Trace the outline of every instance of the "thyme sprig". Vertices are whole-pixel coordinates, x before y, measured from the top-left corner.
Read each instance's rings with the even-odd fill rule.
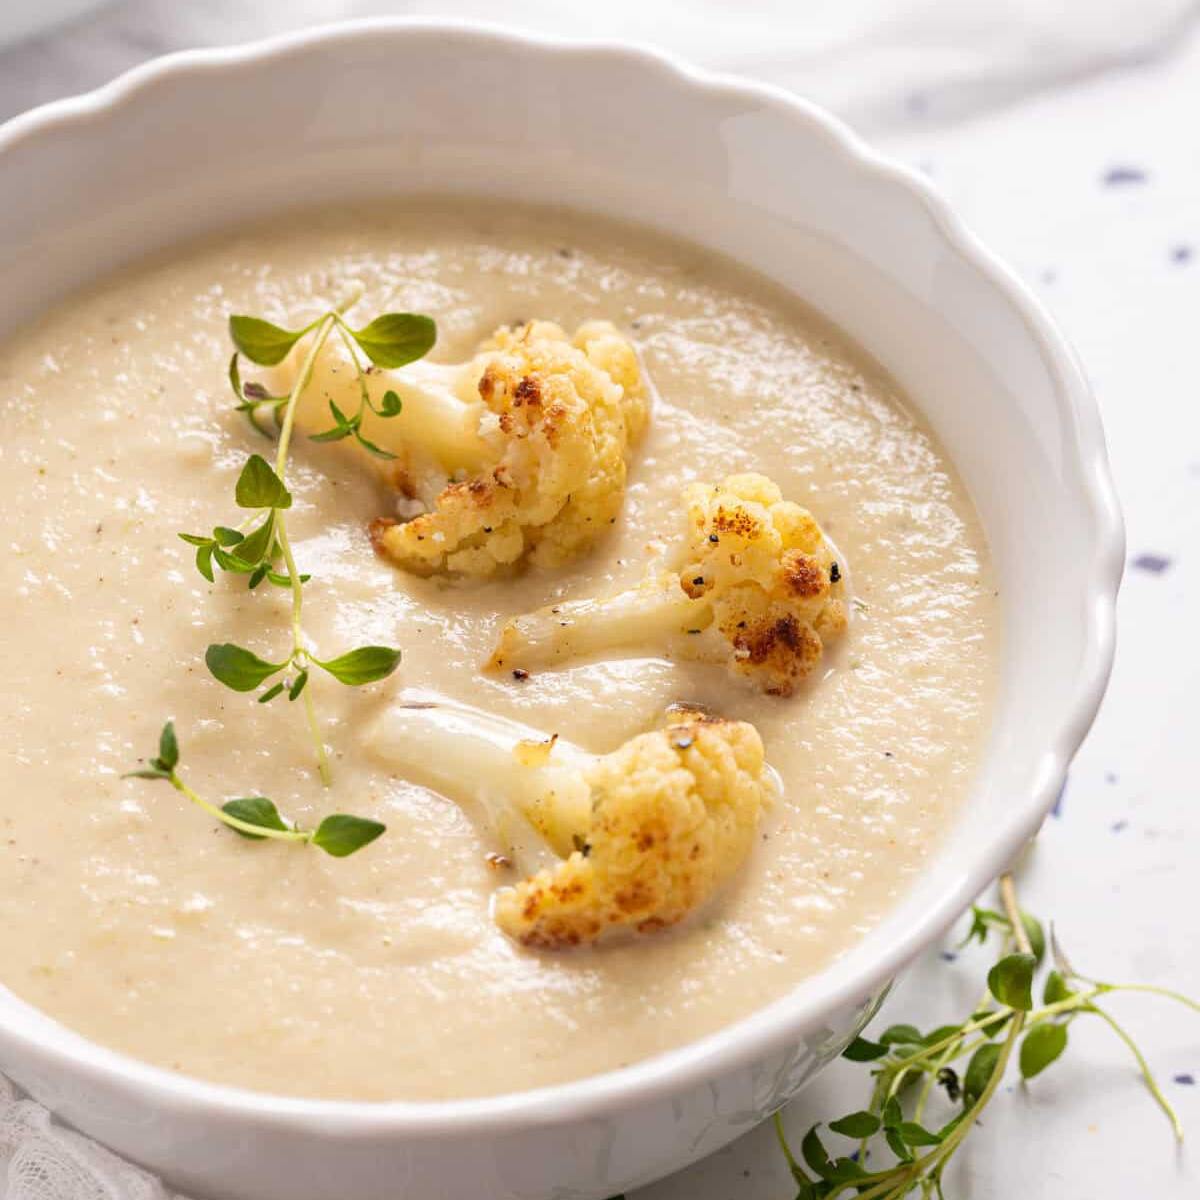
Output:
[[[1000,956],[988,974],[986,991],[972,1014],[960,1024],[941,1026],[924,1033],[911,1024],[893,1024],[873,1040],[857,1037],[842,1055],[851,1062],[870,1063],[873,1081],[867,1106],[827,1123],[829,1132],[858,1144],[850,1153],[832,1157],[816,1124],[803,1136],[798,1159],[787,1140],[779,1112],[775,1116],[776,1135],[798,1188],[795,1200],[829,1200],[852,1195],[862,1200],[897,1200],[917,1194],[924,1200],[944,1200],[942,1180],[946,1166],[997,1091],[1008,1067],[1015,1059],[1021,1079],[1032,1079],[1054,1063],[1067,1049],[1069,1028],[1075,1020],[1092,1016],[1108,1024],[1131,1051],[1145,1085],[1170,1122],[1176,1138],[1182,1139],[1181,1122],[1132,1037],[1097,1001],[1117,992],[1145,992],[1169,999],[1200,1012],[1200,1004],[1176,992],[1152,986],[1105,983],[1080,975],[1073,969],[1053,937],[1049,940],[1053,966],[1045,976],[1040,1006],[1033,1001],[1034,980],[1048,947],[1041,923],[1020,909],[1011,875],[1000,879],[1001,911],[975,907],[967,940],[987,942],[994,933],[1001,938]],[[877,1170],[868,1170],[865,1164],[880,1139],[896,1161]],[[926,1116],[936,1092],[952,1107],[952,1115],[936,1123]]]
[[[273,801],[262,796],[233,799],[218,807],[203,798],[184,782],[178,773],[180,750],[173,722],[168,721],[161,731],[157,755],[147,760],[145,766],[123,777],[165,781],[204,811],[242,836],[252,840],[271,840],[313,845],[336,857],[346,857],[378,838],[386,829],[382,823],[365,818],[339,813],[325,817],[314,830],[306,830],[284,820]]]
[[[209,644],[204,660],[213,676],[234,691],[250,692],[273,680],[257,697],[262,704],[286,694],[290,702],[302,699],[322,782],[330,784],[329,762],[309,684],[311,669],[318,668],[344,684],[357,686],[384,679],[397,668],[401,651],[385,646],[363,646],[327,660],[316,655],[302,627],[304,587],[312,577],[297,568],[286,517],[294,502],[285,480],[298,402],[311,380],[319,354],[335,332],[344,342],[354,368],[360,393],[360,408],[349,416],[329,399],[334,426],[311,437],[318,442],[353,437],[367,452],[386,459],[394,456],[362,436],[362,420],[368,411],[385,420],[399,415],[403,406],[396,392],[389,390],[378,407],[372,402],[361,354],[377,367],[397,368],[424,356],[436,341],[436,326],[429,317],[407,313],[386,313],[355,330],[344,320],[344,306],[327,311],[299,330],[288,330],[255,316],[233,315],[228,325],[235,348],[228,375],[241,410],[259,432],[268,433],[258,419],[264,408],[274,414],[279,431],[273,467],[261,454],[250,454],[238,476],[234,497],[236,505],[252,514],[238,526],[216,525],[210,535],[181,533],[180,538],[196,548],[195,567],[206,580],[214,582],[214,569],[246,576],[251,591],[264,581],[291,591],[290,650],[279,660],[268,660],[239,645],[226,642]],[[285,395],[271,395],[262,384],[242,381],[240,359],[262,366],[278,366],[308,334],[312,335],[293,386]]]

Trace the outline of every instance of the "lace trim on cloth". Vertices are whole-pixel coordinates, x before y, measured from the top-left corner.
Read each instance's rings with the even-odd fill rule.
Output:
[[[128,1163],[88,1139],[54,1121],[44,1107],[24,1097],[0,1075],[0,1200],[185,1200],[165,1189],[155,1177]]]

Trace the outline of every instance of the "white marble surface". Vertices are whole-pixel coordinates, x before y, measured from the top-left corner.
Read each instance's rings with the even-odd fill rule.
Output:
[[[1200,997],[1200,799],[1197,787],[1197,722],[1200,686],[1200,384],[1193,364],[1200,323],[1200,37],[1193,35],[1162,61],[1049,92],[962,123],[913,122],[883,148],[927,170],[975,229],[1041,292],[1081,354],[1098,393],[1128,526],[1130,563],[1122,595],[1116,671],[1102,712],[1071,773],[1058,818],[1049,820],[1021,877],[1027,907],[1054,920],[1076,968],[1109,980],[1158,982]],[[1104,1028],[1076,1024],[1067,1055],[1040,1079],[1000,1096],[962,1155],[962,1168],[948,1175],[947,1195],[965,1200],[1182,1200],[1200,1193],[1200,1017],[1141,996],[1111,1007],[1136,1033],[1193,1139],[1177,1152],[1166,1124],[1137,1081],[1126,1052]],[[639,1193],[638,1200],[775,1200],[792,1195],[768,1129],[761,1129],[691,1170]],[[896,992],[884,1018],[934,1024],[971,1006],[987,961],[975,952],[950,965],[932,953]],[[789,1108],[786,1125],[799,1136],[813,1122],[857,1107],[861,1069],[839,1064]],[[1144,172],[1145,181],[1105,185],[1106,174],[1120,168]],[[1170,560],[1160,573],[1135,565],[1142,556]]]
[[[1167,984],[1200,996],[1200,803],[1196,733],[1200,669],[1200,386],[1192,362],[1200,328],[1200,38],[1180,22],[1185,4],[1146,2],[1134,7],[1162,35],[1127,45],[1132,54],[1099,56],[1087,71],[1069,63],[1024,87],[1012,78],[964,101],[962,89],[875,93],[859,124],[882,148],[927,170],[975,229],[1040,291],[1077,346],[1099,394],[1129,529],[1130,567],[1121,602],[1121,634],[1114,680],[1100,717],[1074,767],[1057,817],[1049,821],[1021,878],[1027,907],[1053,918],[1078,967],[1107,979]],[[1078,1023],[1064,1060],[1032,1084],[1002,1093],[948,1179],[947,1196],[976,1200],[1193,1197],[1200,1194],[1200,1151],[1174,1148],[1167,1126],[1137,1081],[1126,1052],[1103,1028]],[[246,5],[135,0],[0,56],[0,116],[97,84],[131,63],[181,45],[225,41],[385,6],[325,0]],[[794,1193],[768,1130],[761,1129],[692,1169],[638,1193],[638,1200],[783,1200]],[[1200,1018],[1144,996],[1112,1005],[1137,1034],[1194,1139],[1200,1139]],[[963,1012],[978,990],[986,960],[975,952],[950,963],[932,952],[889,1002],[886,1016],[926,1024]],[[789,1109],[786,1122],[798,1135],[812,1122],[859,1105],[861,1067],[832,1070]],[[744,73],[780,78],[778,62],[758,68],[748,54],[737,64]],[[623,31],[592,19],[591,32],[614,35]]]

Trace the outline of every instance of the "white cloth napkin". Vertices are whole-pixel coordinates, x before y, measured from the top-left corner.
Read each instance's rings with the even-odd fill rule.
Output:
[[[187,46],[225,44],[327,21],[385,14],[418,14],[480,19],[556,35],[632,40],[656,44],[707,66],[787,86],[829,107],[865,131],[878,133],[917,114],[952,118],[1059,81],[1145,58],[1173,42],[1197,9],[1197,0],[737,0],[607,0],[601,4],[564,0],[511,0],[499,10],[492,0],[262,0],[250,5],[241,0],[128,0],[43,39],[0,53],[0,119],[55,97],[91,88],[152,55]]]
[[[824,104],[876,139],[917,120],[953,120],[1071,79],[1151,57],[1177,39],[1198,8],[1197,0],[802,0],[608,0],[603,4],[568,3],[564,0],[509,0],[502,19],[512,26],[567,36],[634,40],[660,45],[703,65],[783,85]],[[448,0],[417,5],[358,0],[213,0],[129,0],[41,40],[0,52],[0,119],[42,102],[90,88],[150,56],[187,46],[224,44],[331,20],[403,12],[494,20],[496,9],[491,0]],[[169,1193],[153,1178],[53,1120],[44,1108],[21,1096],[0,1076],[0,1200],[168,1200]]]
[[[156,1179],[122,1160],[94,1142],[54,1122],[45,1108],[20,1096],[4,1078],[0,1076],[0,1200],[168,1200],[169,1194]]]

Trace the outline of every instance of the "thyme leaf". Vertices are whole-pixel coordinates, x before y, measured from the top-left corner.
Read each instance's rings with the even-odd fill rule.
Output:
[[[235,348],[227,372],[238,406],[260,433],[269,433],[256,419],[263,407],[272,411],[279,431],[274,466],[259,452],[248,455],[234,487],[234,504],[262,517],[249,517],[238,526],[216,525],[210,535],[179,533],[182,540],[195,548],[195,568],[207,582],[215,582],[215,570],[246,577],[247,589],[254,590],[264,581],[292,592],[291,648],[281,661],[270,661],[230,642],[212,643],[204,658],[213,677],[232,690],[249,693],[279,675],[257,698],[264,704],[286,692],[290,701],[302,700],[322,780],[330,783],[329,761],[308,682],[314,664],[345,685],[359,686],[386,678],[398,667],[400,651],[386,646],[363,646],[327,660],[318,659],[304,634],[302,622],[304,585],[312,578],[298,569],[289,538],[286,515],[295,501],[285,481],[297,404],[311,381],[317,358],[332,334],[341,337],[351,358],[360,394],[359,408],[349,415],[330,399],[333,426],[310,439],[321,443],[353,437],[364,450],[384,460],[395,456],[363,435],[361,427],[368,411],[385,420],[399,415],[403,406],[398,392],[388,389],[377,406],[372,400],[360,352],[376,365],[395,369],[423,357],[436,343],[436,325],[430,317],[410,313],[384,313],[356,330],[345,322],[342,308],[331,309],[298,330],[290,330],[259,317],[237,313],[229,318],[229,332]],[[273,395],[261,382],[243,379],[241,359],[266,367],[279,365],[310,334],[294,383],[287,395]],[[342,846],[357,834],[326,832],[329,845]]]
[[[1028,1031],[1021,1045],[1018,1062],[1022,1078],[1029,1079],[1039,1074],[1060,1057],[1066,1050],[1068,1039],[1067,1025],[1060,1023],[1050,1023],[1034,1026]]]
[[[288,831],[290,827],[285,824],[274,802],[265,797],[258,796],[231,800],[220,807],[226,815],[239,819],[242,824],[254,826],[265,830]],[[264,840],[265,834],[247,832],[244,828],[234,827],[235,831],[241,836],[254,840]]]
[[[386,831],[386,826],[376,820],[338,813],[324,818],[315,830],[304,830],[285,820],[272,800],[262,796],[245,797],[231,800],[218,807],[203,798],[184,782],[177,771],[180,753],[173,722],[167,721],[160,734],[158,754],[141,767],[122,777],[166,781],[194,804],[243,837],[254,841],[271,840],[314,845],[333,857],[346,857],[374,841]]]
[[[235,502],[239,507],[251,509],[284,509],[292,507],[292,499],[283,482],[262,456],[256,453],[251,455],[245,463],[235,486]]]
[[[1076,974],[1053,938],[1055,965],[1046,975],[1040,1008],[1032,1000],[1034,977],[1046,946],[1041,923],[1019,909],[1011,876],[1003,877],[1000,888],[1004,911],[973,907],[966,941],[988,942],[997,935],[1001,942],[998,959],[989,973],[984,1003],[959,1024],[942,1025],[924,1034],[912,1024],[893,1024],[875,1039],[856,1037],[842,1054],[850,1062],[870,1064],[870,1098],[867,1105],[826,1124],[831,1134],[858,1142],[854,1154],[836,1158],[813,1125],[802,1138],[799,1160],[790,1148],[780,1112],[774,1118],[776,1135],[797,1187],[797,1200],[833,1200],[856,1195],[861,1200],[902,1200],[913,1195],[925,1200],[944,1200],[942,1177],[946,1166],[997,1091],[1014,1058],[1022,1079],[1032,1080],[1054,1064],[1067,1050],[1069,1025],[1076,1019],[1100,1018],[1130,1050],[1147,1089],[1169,1119],[1177,1137],[1183,1136],[1178,1118],[1129,1033],[1096,1003],[1104,996],[1117,991],[1149,992],[1200,1011],[1200,1004],[1167,988],[1094,982]],[[869,1171],[864,1167],[878,1138],[890,1150],[892,1161]],[[936,1094],[953,1114],[939,1125],[931,1124],[926,1114]],[[965,1060],[965,1069],[950,1065]]]
[[[352,337],[375,365],[386,368],[397,368],[424,357],[434,346],[436,339],[436,325],[432,319],[423,315],[407,313],[388,313],[374,319],[362,329],[350,331]]]
[[[288,661],[275,663],[264,660],[245,648],[230,643],[210,644],[205,655],[205,662],[213,676],[227,687],[240,692],[252,691],[263,683],[269,677],[285,669],[288,665]]]
[[[345,814],[334,814],[323,819],[311,838],[312,843],[334,857],[345,857],[373,841],[385,831],[385,826],[379,822]]]
[[[988,974],[987,981],[989,990],[999,1003],[1021,1011],[1032,1010],[1032,987],[1033,975],[1037,965],[1035,956],[1031,953],[1016,953],[1004,957],[992,967]]]
[[[358,686],[386,678],[398,667],[401,657],[400,651],[385,646],[364,646],[334,659],[325,661],[313,659],[316,664],[344,684]]]
[[[255,364],[266,366],[272,366],[282,362],[299,340],[315,326],[315,322],[297,331],[289,331],[263,319],[244,315],[235,315],[230,317],[229,326],[231,338],[239,354]],[[231,376],[236,375],[236,357],[231,370]]]

